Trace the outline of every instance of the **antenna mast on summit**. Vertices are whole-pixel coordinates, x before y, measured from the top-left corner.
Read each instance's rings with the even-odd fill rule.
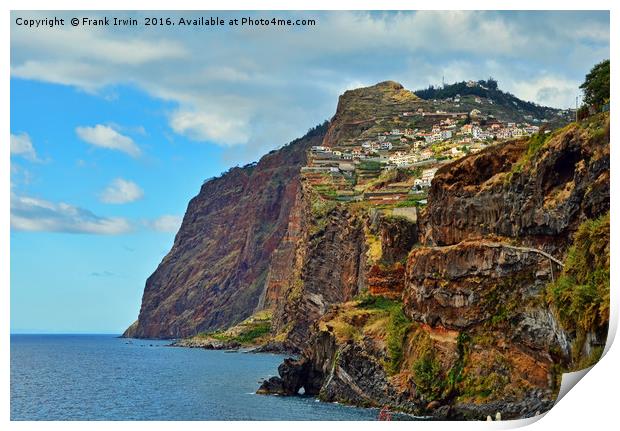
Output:
[[[576,105],[575,114],[575,122],[579,121],[578,120],[578,101],[579,97],[577,94],[576,99],[576,103],[575,107]]]

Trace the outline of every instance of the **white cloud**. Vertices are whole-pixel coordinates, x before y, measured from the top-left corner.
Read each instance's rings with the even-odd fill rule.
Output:
[[[526,100],[533,100],[543,105],[566,108],[574,107],[576,94],[580,94],[578,88],[580,84],[579,81],[573,81],[557,76],[549,75],[534,79],[521,81],[521,80],[510,82],[509,85],[514,93],[519,95]]]
[[[181,225],[183,217],[175,215],[164,215],[146,223],[150,228],[156,231],[161,232],[170,232],[174,233],[178,231]]]
[[[192,31],[156,27],[144,32],[133,29],[62,29],[52,32],[35,32],[13,25],[11,29],[11,76],[68,85],[93,93],[114,91],[114,85],[131,85],[154,97],[176,105],[166,119],[173,131],[194,140],[212,142],[229,148],[247,161],[298,136],[310,127],[331,116],[336,105],[335,92],[341,93],[352,81],[370,84],[389,79],[404,80],[413,89],[439,82],[443,73],[449,83],[458,79],[481,79],[492,75],[500,81],[500,88],[509,90],[518,97],[549,105],[558,100],[563,106],[568,95],[566,89],[545,84],[544,79],[549,77],[574,82],[581,80],[593,64],[609,56],[609,15],[604,12],[451,11],[389,12],[256,12],[258,17],[317,18],[318,26],[291,30],[273,27],[225,32],[209,32],[197,39]],[[467,74],[449,68],[456,63],[468,63]],[[492,60],[502,65],[501,72],[489,70]],[[535,90],[523,84],[540,82],[543,86]],[[165,13],[173,18],[190,13]],[[142,20],[143,14],[136,12],[135,17]],[[221,13],[228,17],[239,13]]]
[[[42,161],[38,157],[30,137],[27,133],[14,134],[10,133],[10,154],[15,155],[22,157],[27,160],[34,162],[38,162]]]
[[[73,233],[104,235],[120,235],[130,233],[140,226],[157,232],[176,233],[180,227],[183,217],[176,215],[163,215],[154,219],[132,220],[121,217],[107,217],[99,216],[88,210],[80,207],[62,202],[55,202],[23,195],[11,192],[11,229],[18,231]]]
[[[176,133],[188,136],[191,139],[199,141],[210,141],[229,146],[246,143],[248,139],[247,123],[241,119],[233,117],[227,117],[216,112],[210,113],[191,111],[176,111],[170,117],[170,125]]]
[[[62,50],[67,57],[83,60],[87,63],[109,63],[127,66],[133,66],[153,63],[166,60],[177,61],[189,55],[182,44],[155,36],[139,37],[132,35],[108,32],[91,28],[81,27],[83,28],[58,28],[50,32],[43,31],[37,32],[28,31],[28,37],[18,37],[16,43],[23,49],[31,50],[49,58],[55,57],[49,52],[55,50]],[[14,30],[18,30],[18,36],[22,36],[20,27],[14,25]],[[75,43],[77,39],[81,43]]]
[[[105,189],[101,194],[100,198],[102,202],[112,204],[122,204],[132,202],[141,199],[144,195],[143,190],[134,182],[120,178],[115,178]]]
[[[61,202],[57,203],[11,193],[11,229],[25,231],[37,231],[115,235],[131,232],[132,227],[128,220],[118,217],[101,217],[85,209]]]
[[[106,68],[75,60],[59,61],[51,60],[28,60],[18,65],[11,67],[11,74],[15,77],[20,78],[66,85],[74,85],[89,93],[94,93],[103,86],[111,84],[114,82],[113,76],[109,75],[110,71]]]
[[[203,70],[202,79],[210,81],[244,82],[248,81],[252,78],[249,73],[242,70],[237,69],[233,67],[225,66],[209,66]]]
[[[138,157],[141,153],[140,149],[130,137],[123,135],[119,133],[111,127],[99,124],[93,127],[80,126],[75,129],[77,135],[84,141],[94,146],[121,151],[128,154],[133,157]]]

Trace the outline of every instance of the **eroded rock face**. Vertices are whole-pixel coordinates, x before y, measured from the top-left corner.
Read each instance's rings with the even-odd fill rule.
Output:
[[[278,369],[280,375],[263,382],[257,393],[262,394],[295,395],[304,387],[305,394],[318,396],[322,401],[339,402],[370,407],[386,405],[396,406],[406,411],[412,411],[417,408],[407,397],[393,388],[383,367],[375,355],[356,343],[338,344],[331,333],[324,331],[315,334],[307,347],[304,356],[298,360],[286,359]]]
[[[287,358],[279,365],[278,370],[279,376],[274,376],[263,382],[257,392],[257,394],[297,395],[299,391],[306,383],[308,372],[309,363],[306,359],[296,360],[291,358]]]
[[[433,180],[429,195],[425,221],[428,227],[425,238],[427,243],[437,245],[452,245],[464,240],[491,235],[516,238],[523,244],[539,245],[549,250],[564,250],[577,226],[587,218],[594,218],[604,213],[609,207],[609,123],[604,134],[595,135],[574,125],[562,130],[557,136],[550,137],[542,149],[521,169],[516,163],[524,158],[528,141],[524,139],[501,144],[442,167]]]
[[[466,329],[487,320],[501,312],[500,307],[518,307],[539,295],[548,281],[552,270],[558,271],[558,265],[539,254],[485,241],[470,241],[447,247],[425,247],[413,250],[409,257],[406,279],[406,289],[404,295],[405,311],[413,320],[431,325],[460,330]]]
[[[403,260],[407,257],[411,249],[418,241],[418,230],[416,221],[402,216],[393,216],[385,217],[379,217],[377,224],[377,228],[381,241],[383,260],[387,262],[395,262]],[[407,210],[416,213],[416,207],[411,208],[397,208],[393,211],[402,210]]]
[[[312,342],[306,345],[306,349],[300,359],[286,358],[278,368],[279,376],[275,376],[263,382],[256,393],[260,394],[296,395],[303,388],[306,395],[318,395],[326,378],[331,372],[333,362],[337,352],[338,346],[333,336],[327,332],[319,332],[313,336]]]
[[[370,294],[395,299],[400,299],[404,290],[405,280],[405,266],[399,262],[388,267],[379,265],[372,265],[367,274],[367,286]]]
[[[321,399],[325,401],[336,401],[365,406],[379,406],[389,404],[394,404],[395,392],[388,382],[384,368],[358,344],[350,343],[341,347],[332,367],[332,372],[328,375],[320,392]]]
[[[263,157],[256,165],[232,169],[221,177],[207,181],[197,196],[191,200],[171,250],[151,276],[147,280],[138,321],[124,336],[154,338],[174,338],[190,336],[202,331],[228,327],[248,317],[261,302],[270,302],[273,298],[264,299],[264,287],[273,253],[282,241],[290,223],[291,210],[299,190],[299,171],[306,159],[306,150],[312,145],[320,145],[325,128],[312,131],[309,135]]]
[[[362,220],[356,215],[349,212],[346,208],[336,207],[324,216],[321,227],[317,230],[310,208],[312,204],[309,198],[305,195],[303,215],[304,235],[298,241],[288,283],[277,304],[274,319],[274,332],[286,331],[287,342],[298,349],[303,349],[310,338],[313,324],[326,313],[331,305],[347,301],[360,292],[364,285],[365,261],[365,240]]]
[[[321,323],[302,335],[313,339],[305,344],[301,360],[307,364],[306,384],[322,399],[361,405],[387,405],[406,411],[452,419],[481,419],[499,412],[504,419],[532,416],[551,408],[558,386],[557,366],[571,363],[572,337],[562,329],[545,299],[545,287],[558,276],[575,228],[586,219],[597,218],[609,209],[609,144],[605,134],[586,132],[579,126],[571,126],[553,136],[537,151],[528,150],[526,140],[508,142],[442,167],[433,181],[429,203],[414,231],[407,223],[395,223],[372,210],[365,224],[375,249],[367,248],[373,260],[362,272],[369,293],[402,300],[410,325],[402,346],[400,367],[393,376],[386,373],[387,340],[395,335],[383,334],[364,309],[334,304],[326,313],[315,313],[304,323],[309,327],[320,315]],[[404,266],[398,266],[405,251],[410,250]],[[314,257],[305,256],[302,267],[310,264]],[[414,244],[418,229],[423,244]],[[336,225],[331,219],[324,232]]]

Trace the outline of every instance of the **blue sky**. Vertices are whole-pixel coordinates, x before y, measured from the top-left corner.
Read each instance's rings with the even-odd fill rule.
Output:
[[[302,135],[307,129],[334,115],[338,95],[347,89],[393,79],[414,90],[435,83],[495,77],[500,86],[521,98],[556,107],[571,106],[585,74],[595,63],[609,57],[609,15],[603,12],[494,12],[320,13],[316,12],[202,13],[194,16],[315,18],[316,27],[296,28],[100,28],[66,27],[30,29],[15,25],[16,16],[32,18],[50,15],[13,12],[11,34],[11,331],[15,332],[120,332],[136,318],[145,281],[169,249],[189,199],[198,192],[201,182],[234,166],[256,160],[266,152]],[[148,13],[175,18],[192,13]],[[66,18],[95,14],[63,13]],[[106,14],[128,16],[128,12]]]

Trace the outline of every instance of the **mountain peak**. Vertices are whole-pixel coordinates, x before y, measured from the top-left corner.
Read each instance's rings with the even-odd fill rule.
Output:
[[[330,126],[323,143],[326,146],[332,146],[337,141],[346,140],[358,135],[360,131],[366,129],[365,124],[371,125],[376,121],[392,118],[400,113],[416,109],[421,99],[411,91],[404,88],[402,84],[390,80],[380,82],[374,85],[346,91],[340,96],[336,112],[330,123]]]
[[[400,90],[404,89],[403,85],[395,81],[388,80],[377,83],[373,86],[376,87],[384,87],[389,88],[395,90]]]

